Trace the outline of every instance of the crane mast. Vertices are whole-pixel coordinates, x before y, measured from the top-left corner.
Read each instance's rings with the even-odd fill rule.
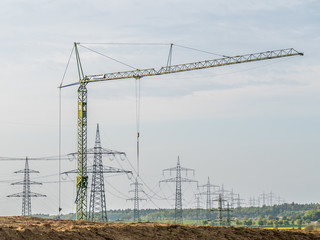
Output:
[[[78,90],[78,126],[77,130],[78,134],[77,155],[77,178],[76,185],[77,189],[76,206],[76,220],[87,220],[87,188],[88,184],[87,165],[87,87],[86,89],[87,83],[114,80],[125,79],[130,78],[139,79],[143,77],[155,76],[168,74],[182,72],[211,68],[236,64],[253,62],[271,59],[293,56],[299,55],[303,56],[303,53],[299,52],[292,48],[271,51],[228,57],[217,59],[201,61],[176,65],[171,65],[155,70],[154,68],[144,69],[137,69],[132,71],[128,71],[109,73],[94,75],[84,75],[77,46],[80,43],[74,42],[79,77],[79,81],[74,83],[61,86],[59,88],[63,88],[75,85],[79,85]]]

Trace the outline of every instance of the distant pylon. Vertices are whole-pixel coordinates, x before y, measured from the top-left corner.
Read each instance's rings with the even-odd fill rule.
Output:
[[[237,202],[237,208],[241,208],[241,202],[242,202],[245,200],[240,198],[240,194],[236,194],[237,196],[236,200]]]
[[[217,201],[218,202],[218,206],[217,210],[218,214],[217,215],[217,219],[219,226],[222,226],[222,212],[224,211],[223,206],[223,202],[226,201],[226,200],[222,198],[222,194],[220,192],[218,195],[218,199],[213,200],[213,201]],[[213,208],[212,211],[215,211]]]
[[[220,227],[222,224],[222,210],[223,206],[222,208],[223,204],[222,205],[223,201],[221,192],[218,196],[218,215],[217,219],[219,223]]]
[[[39,173],[39,171],[37,171],[29,169],[28,159],[26,156],[25,169],[14,172],[15,173],[24,173],[24,180],[19,182],[11,183],[11,185],[23,185],[23,192],[10,195],[6,196],[9,197],[22,197],[22,216],[31,216],[31,197],[46,197],[46,195],[31,192],[30,189],[30,185],[42,185],[42,183],[33,181],[30,181],[30,177],[29,174],[32,173]]]
[[[139,206],[139,202],[147,199],[144,199],[139,197],[139,192],[143,192],[140,190],[140,186],[142,186],[142,184],[138,182],[138,178],[137,176],[135,182],[130,185],[134,185],[134,190],[130,190],[129,192],[134,192],[134,198],[130,198],[126,200],[134,201],[134,220],[135,222],[139,221],[140,215]]]
[[[196,214],[197,220],[199,223],[200,219],[201,205],[201,203],[200,194],[195,194],[196,202]]]
[[[193,175],[194,174],[194,170],[192,169],[184,168],[180,166],[180,164],[179,155],[178,157],[177,166],[172,168],[164,169],[163,172],[168,171],[170,171],[170,175],[172,171],[176,171],[176,176],[175,178],[171,178],[159,181],[159,185],[162,182],[174,182],[176,183],[176,187],[175,206],[175,223],[179,224],[183,224],[182,209],[182,198],[181,183],[184,182],[196,182],[197,184],[197,181],[181,177],[181,171],[185,171],[187,175],[188,170],[189,171],[193,171]]]
[[[198,194],[202,195],[206,195],[206,210],[207,210],[206,214],[207,220],[212,220],[211,218],[212,214],[211,214],[210,210],[212,207],[212,200],[211,196],[215,194],[216,194],[216,188],[220,189],[219,188],[219,186],[217,185],[210,184],[210,179],[208,176],[208,179],[207,184],[205,184],[198,187],[201,187],[206,188],[206,192],[202,192]]]

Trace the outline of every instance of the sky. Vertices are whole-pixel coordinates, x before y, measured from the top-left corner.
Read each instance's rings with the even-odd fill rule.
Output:
[[[85,75],[132,70],[131,68],[88,50],[88,48],[138,69],[145,68],[159,68],[166,65],[170,44],[173,43],[172,64],[177,64],[218,58],[222,55],[232,56],[294,47],[305,55],[292,57],[141,79],[140,116],[140,144],[141,148],[140,171],[146,200],[140,204],[142,208],[174,208],[174,182],[159,185],[159,181],[170,177],[169,173],[162,174],[162,170],[176,165],[179,155],[182,167],[195,169],[195,175],[187,174],[189,178],[196,179],[202,186],[210,177],[210,182],[235,192],[245,199],[272,191],[286,201],[302,203],[319,202],[318,182],[320,130],[319,98],[320,52],[318,45],[320,38],[320,2],[315,0],[262,0],[258,1],[178,0],[149,1],[143,0],[91,1],[3,0],[0,4],[0,27],[1,33],[0,55],[1,95],[2,108],[0,123],[0,157],[34,158],[59,155],[59,85],[78,82],[74,53],[67,65],[74,42],[80,42],[79,51]],[[94,147],[96,124],[100,125],[102,147],[127,152],[126,161],[104,159],[104,165],[131,170],[133,165],[136,169],[136,109],[135,80],[122,80],[88,84],[88,147]],[[32,186],[31,191],[46,194],[46,198],[32,199],[32,213],[56,214],[58,207],[58,161],[29,161],[30,168],[41,172],[30,176],[32,180],[44,182],[41,186]],[[24,161],[0,161],[0,215],[21,215],[21,199],[6,198],[10,194],[21,192],[23,187],[9,185],[15,181],[23,180],[23,176],[13,172],[24,168]],[[61,90],[61,140],[63,154],[75,152],[77,145],[77,86]],[[132,208],[134,203],[125,199],[133,197],[131,180],[124,175],[117,176],[105,175],[107,209]],[[75,208],[75,176],[63,177],[61,192],[62,213],[72,212]],[[183,186],[184,207],[195,207],[194,194],[204,190],[186,182]],[[76,161],[62,161],[62,172],[76,168]],[[118,43],[159,43],[152,45],[124,45]],[[206,51],[199,52],[182,46]],[[202,196],[203,208],[206,196]]]

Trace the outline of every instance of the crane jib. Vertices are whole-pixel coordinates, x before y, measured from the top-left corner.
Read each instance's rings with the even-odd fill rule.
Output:
[[[203,69],[242,63],[257,61],[259,61],[276,58],[286,57],[298,55],[303,55],[303,53],[299,52],[292,48],[284,49],[251,54],[241,55],[230,57],[226,57],[218,59],[200,61],[198,62],[188,63],[163,67],[158,70],[158,71],[153,68],[149,69],[139,69],[131,71],[127,71],[110,73],[95,75],[90,75],[86,76],[84,81],[88,83],[91,82],[104,81],[121,79],[130,78],[140,78],[150,76],[169,74],[174,73],[188,71]]]
[[[136,78],[136,79],[144,77],[160,75],[182,72],[222,66],[251,62],[284,57],[299,55],[303,56],[303,53],[299,52],[292,48],[287,48],[289,49],[284,49],[251,54],[241,55],[229,57],[224,57],[219,59],[207,60],[190,63],[186,63],[177,65],[173,65],[160,68],[158,71],[153,68],[147,69],[139,69],[131,71],[127,71],[110,73],[94,75],[88,75],[84,77],[81,81],[86,83],[103,81],[123,79],[132,78]],[[63,88],[81,84],[79,82],[75,82],[67,85],[59,86],[59,88]]]

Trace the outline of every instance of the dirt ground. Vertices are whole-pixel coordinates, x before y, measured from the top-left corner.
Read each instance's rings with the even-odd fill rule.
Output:
[[[310,233],[300,231],[286,230],[272,230],[253,228],[204,226],[167,224],[155,223],[106,223],[66,220],[57,220],[27,217],[0,217],[0,239],[30,239],[34,240],[41,239],[70,239],[74,240],[81,239],[106,239],[111,240],[151,239],[155,240],[160,239],[212,239],[216,240],[233,239],[240,240],[266,239],[271,240],[275,239],[288,240],[320,239],[320,234]]]

